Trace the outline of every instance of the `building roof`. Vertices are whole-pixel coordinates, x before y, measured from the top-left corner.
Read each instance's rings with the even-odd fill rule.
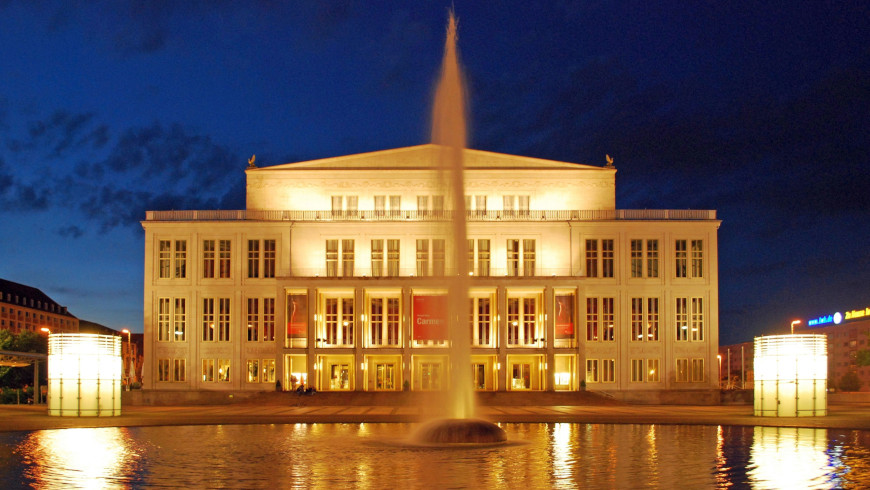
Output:
[[[39,289],[0,278],[0,302],[43,311],[56,314],[75,318],[75,316],[69,313],[66,307],[60,305]]]
[[[354,169],[375,170],[381,169],[430,170],[437,167],[439,154],[445,148],[434,143],[393,149],[284,164],[260,168],[252,167],[247,171],[254,172],[290,170],[350,170]],[[615,171],[615,167],[602,167],[513,155],[470,149],[463,149],[465,169],[490,170],[508,169],[519,170],[566,169],[604,171]]]

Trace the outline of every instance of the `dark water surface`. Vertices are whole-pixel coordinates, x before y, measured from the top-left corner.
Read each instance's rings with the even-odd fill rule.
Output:
[[[0,480],[2,488],[121,488],[125,487],[340,488],[637,488],[704,488],[734,486],[741,488],[870,488],[870,431],[755,427],[543,423],[539,424],[502,424],[512,442],[506,446],[469,448],[420,447],[405,443],[415,424],[318,424],[187,426],[48,430],[0,434]]]

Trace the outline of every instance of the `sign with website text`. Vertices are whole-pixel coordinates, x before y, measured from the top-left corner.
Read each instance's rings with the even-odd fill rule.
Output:
[[[556,315],[555,324],[555,337],[558,339],[569,339],[574,338],[574,294],[568,294],[564,295],[555,295],[555,311]]]
[[[448,340],[447,314],[448,310],[448,299],[446,295],[418,295],[413,297],[413,339],[420,341],[435,340],[433,341]]]
[[[808,326],[812,327],[825,325],[828,324],[839,324],[844,321],[847,321],[870,317],[870,307],[865,307],[865,308],[846,311],[845,314],[838,312],[831,314],[821,316],[808,321]]]
[[[296,338],[307,338],[308,324],[308,296],[305,292],[300,294],[288,294],[287,299],[287,337],[291,339]]]

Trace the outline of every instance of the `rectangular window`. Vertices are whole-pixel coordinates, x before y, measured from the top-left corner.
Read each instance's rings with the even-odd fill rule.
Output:
[[[631,298],[631,310],[632,341],[658,341],[658,298],[646,298],[646,302],[643,298]]]
[[[692,358],[692,363],[691,382],[702,382],[705,380],[704,371],[704,358]]]
[[[614,298],[601,298],[602,338],[603,341],[614,341],[615,327],[615,321]]]
[[[597,298],[586,298],[586,328],[587,332],[586,339],[588,341],[599,341],[599,317],[598,302]]]
[[[399,248],[400,244],[400,240],[396,239],[389,239],[387,242],[387,272],[389,277],[395,277],[399,276],[400,268],[399,270],[400,262],[400,252]]]
[[[507,298],[507,304],[508,308],[507,319],[508,345],[515,345],[519,344],[519,327],[520,315],[519,311],[520,307],[520,298]]]
[[[639,278],[643,277],[643,240],[637,239],[632,239],[630,242],[630,277],[635,278]]]
[[[429,269],[429,240],[425,239],[416,239],[416,273],[418,277],[427,276]]]
[[[389,196],[390,214],[394,216],[399,216],[401,211],[401,196],[394,195]]]
[[[591,240],[587,239],[585,242],[586,246],[585,252],[586,262],[586,277],[598,277],[598,244],[597,240]]]
[[[342,196],[331,196],[331,212],[332,216],[337,217],[341,216],[343,208],[342,203],[343,201]]]
[[[170,368],[170,359],[158,359],[157,366],[158,364],[158,381],[170,381],[171,377]]]
[[[215,240],[203,240],[203,278],[215,278]]]
[[[260,322],[259,313],[259,298],[248,298],[247,303],[247,341],[259,341],[259,320]]]
[[[178,342],[182,342],[186,340],[186,298],[175,298],[174,302],[173,321],[174,340]]]
[[[520,241],[517,239],[508,239],[506,244],[507,256],[507,276],[519,276]]]
[[[703,298],[691,298],[692,307],[691,312],[691,341],[704,341],[704,325],[703,302]]]
[[[433,211],[439,212],[443,212],[445,208],[444,205],[444,196],[442,195],[434,195],[432,200],[433,204]]]
[[[607,383],[615,383],[615,359],[601,359],[601,381]]]
[[[388,298],[374,297],[369,300],[370,336],[370,345],[375,346],[394,346],[398,345],[400,320],[399,309],[399,298]]]
[[[349,277],[354,275],[354,259],[355,261],[354,252],[354,239],[342,239],[342,248],[341,252],[342,256],[342,275],[345,277]]]
[[[587,359],[586,364],[586,383],[595,383],[599,382],[599,364],[597,359]]]
[[[445,239],[432,239],[432,259],[433,275],[437,276],[441,276],[445,275],[446,258]]]
[[[275,377],[276,367],[274,359],[262,359],[262,374],[261,378],[263,383],[275,383],[276,381]]]
[[[230,298],[219,298],[218,325],[218,336],[217,340],[223,342],[230,342]]]
[[[643,382],[645,378],[644,373],[645,368],[643,359],[631,359],[631,382]]]
[[[425,216],[429,210],[429,196],[417,196],[417,213],[421,216]]]
[[[689,321],[687,302],[687,298],[676,298],[675,302],[676,338],[677,341],[688,341]]]
[[[202,359],[202,381],[207,382],[211,382],[215,381],[215,359]]]
[[[273,240],[263,240],[263,278],[274,278],[276,271],[276,240],[272,239]]]
[[[259,240],[248,240],[248,269],[247,278],[257,278],[260,274],[260,244]]]
[[[490,239],[477,239],[477,275],[479,276],[486,277],[490,275]]]
[[[478,216],[482,216],[486,214],[487,207],[486,204],[487,201],[486,196],[475,196],[475,211]]]
[[[525,217],[529,216],[530,204],[530,196],[526,195],[519,195],[518,198],[518,207],[519,215]]]
[[[218,240],[218,252],[219,278],[231,278],[231,240]]]
[[[173,359],[173,381],[178,382],[182,382],[186,381],[186,359]]]
[[[522,343],[527,344],[532,344],[536,342],[537,332],[537,325],[536,321],[537,317],[537,311],[536,307],[537,303],[536,298],[531,298],[527,297],[523,299],[523,320]]]
[[[215,321],[214,298],[203,298],[202,323],[202,334],[203,332],[202,341],[215,341]]]
[[[660,381],[659,359],[647,359],[647,382],[658,382]]]
[[[535,239],[523,239],[523,270],[524,276],[535,276],[536,251],[536,243]]]
[[[646,241],[647,246],[646,250],[647,266],[647,277],[651,278],[655,278],[659,277],[659,261],[658,240],[650,239]]]
[[[677,358],[676,361],[676,382],[689,382],[689,359],[685,358]]]
[[[692,277],[697,278],[703,277],[703,240],[692,240],[691,243],[692,273]]]
[[[601,249],[602,265],[601,269],[602,273],[601,277],[610,278],[614,277],[614,240],[607,239],[609,240],[601,240]]]
[[[339,298],[333,297],[324,299],[324,324],[325,334],[323,339],[328,346],[349,346],[353,345],[354,318],[354,303],[352,297],[345,297]]]
[[[262,341],[271,342],[275,340],[275,298],[263,298],[262,337]]]
[[[246,364],[247,368],[246,370],[247,374],[247,383],[259,383],[259,376],[260,368],[258,359],[249,359]]]
[[[218,377],[216,381],[230,383],[230,368],[231,364],[229,359],[218,359],[217,362],[218,369],[217,373]]]
[[[473,335],[473,340],[472,345],[477,346],[488,347],[492,347],[491,303],[488,297],[470,298],[471,308],[471,323]]]
[[[386,200],[386,196],[380,195],[376,195],[374,198],[374,210],[376,216],[381,216],[385,215],[386,205],[385,207]]]
[[[384,239],[373,239],[371,242],[371,273],[373,277],[379,277],[383,275],[384,253]]]
[[[676,240],[675,245],[675,274],[677,278],[683,278],[688,277],[687,258],[687,240]]]
[[[158,278],[169,278],[171,269],[171,240],[160,240],[158,246]]]
[[[169,341],[172,339],[171,330],[171,298],[158,298],[157,325],[158,337],[158,341]]]
[[[503,198],[503,214],[506,216],[512,216],[515,214],[516,204],[515,200],[517,196],[509,195],[504,195]]]
[[[351,216],[358,216],[358,196],[354,195],[350,195],[345,197],[346,209],[346,215]]]
[[[326,277],[338,277],[338,267],[339,241],[336,239],[328,239],[326,242]]]

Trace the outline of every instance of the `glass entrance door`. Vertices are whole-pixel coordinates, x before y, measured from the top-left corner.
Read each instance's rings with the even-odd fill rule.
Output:
[[[512,366],[512,373],[511,388],[515,390],[526,390],[531,388],[531,365],[528,363],[514,363]]]
[[[350,390],[349,381],[349,364],[330,364],[329,368],[330,376],[330,390]]]
[[[441,390],[441,363],[422,362],[421,365],[421,390]]]
[[[376,371],[375,390],[394,390],[395,384],[394,382],[395,378],[395,364],[390,363],[388,364],[376,364]]]
[[[486,371],[486,365],[479,363],[473,363],[472,366],[472,373],[473,385],[476,390],[486,390],[486,379],[485,375]]]

